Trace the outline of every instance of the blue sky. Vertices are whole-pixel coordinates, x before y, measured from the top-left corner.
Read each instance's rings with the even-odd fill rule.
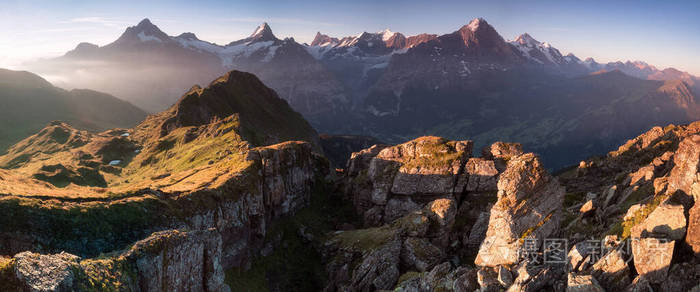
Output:
[[[260,22],[268,21],[277,37],[292,37],[301,42],[310,42],[317,30],[335,36],[355,35],[363,31],[379,31],[386,28],[409,35],[426,32],[440,34],[452,32],[476,17],[483,17],[508,40],[526,31],[540,41],[547,41],[565,53],[572,52],[581,58],[592,57],[601,62],[621,60],[642,60],[661,68],[671,66],[700,76],[700,1],[412,1],[363,0],[347,1],[219,1],[215,0],[195,1],[30,1],[2,0],[0,4],[0,53],[0,66],[21,69],[21,62],[36,58],[60,55],[83,41],[104,45],[116,39],[128,27],[147,17],[169,35],[175,35],[187,31],[194,32],[202,39],[223,44],[249,35]]]

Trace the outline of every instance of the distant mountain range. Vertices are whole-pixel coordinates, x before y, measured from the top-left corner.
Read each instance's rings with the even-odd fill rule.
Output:
[[[86,89],[76,89],[68,91],[55,87],[51,83],[36,75],[28,72],[0,69],[0,156],[4,153],[9,146],[38,131],[54,120],[60,120],[68,122],[77,128],[86,130],[99,131],[117,127],[131,127],[146,118],[146,112],[129,103],[108,94]]]
[[[66,86],[90,87],[112,93],[151,111],[161,110],[174,102],[173,97],[186,90],[193,83],[202,83],[231,69],[252,72],[307,118],[318,131],[327,133],[372,135],[390,143],[402,142],[421,135],[434,134],[456,139],[473,138],[479,147],[499,139],[520,142],[529,150],[541,153],[550,167],[559,167],[607,150],[653,125],[686,122],[699,118],[696,100],[699,77],[671,68],[661,70],[642,62],[616,62],[601,64],[590,58],[583,60],[571,54],[565,55],[548,43],[539,41],[526,33],[508,42],[485,19],[477,18],[452,33],[442,35],[428,34],[409,36],[387,30],[339,38],[317,33],[311,44],[300,44],[292,38],[278,39],[266,23],[259,26],[250,37],[220,45],[200,40],[192,32],[170,37],[146,19],[127,29],[119,39],[103,47],[83,43],[61,57],[32,64],[37,72],[62,76]],[[572,147],[580,157],[563,156]]]

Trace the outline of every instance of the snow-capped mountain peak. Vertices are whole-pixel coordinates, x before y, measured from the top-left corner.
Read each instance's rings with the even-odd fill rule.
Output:
[[[536,40],[530,35],[527,33],[523,33],[514,40],[514,42],[515,42],[522,45],[526,45],[532,47],[536,46],[540,44],[540,42]]]
[[[472,20],[471,20],[467,27],[469,29],[473,32],[475,32],[485,20],[482,18],[476,18]]]
[[[128,44],[149,43],[147,42],[156,43],[165,43],[171,41],[170,37],[153,24],[152,24],[148,18],[146,18],[141,21],[135,26],[128,27],[122,35],[112,44]]]
[[[272,41],[277,40],[277,39],[272,32],[272,31],[269,25],[265,22],[256,28],[256,29],[250,36],[248,39],[252,41]]]
[[[317,32],[317,33],[314,38],[310,45],[313,46],[320,46],[324,47],[329,46],[334,46],[338,44],[339,40],[336,38],[331,37],[327,35]]]
[[[384,42],[388,41],[391,37],[395,35],[396,33],[391,31],[391,30],[387,28],[388,29],[386,29],[377,33],[382,36],[382,39]]]
[[[509,42],[512,45],[518,49],[525,58],[540,64],[548,64],[561,65],[571,63],[572,58],[564,58],[561,53],[547,42],[540,42],[527,33],[523,33],[514,40]]]
[[[222,47],[221,46],[198,39],[196,35],[190,32],[185,32],[187,33],[183,33],[176,37],[172,37],[172,39],[179,43],[182,47],[193,50],[200,51],[208,52],[216,54],[221,51]]]

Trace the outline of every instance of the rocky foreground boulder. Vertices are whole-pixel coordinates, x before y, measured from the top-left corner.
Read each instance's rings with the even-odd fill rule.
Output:
[[[504,172],[500,174],[498,185],[498,200],[491,210],[487,233],[475,261],[475,265],[492,267],[516,264],[521,256],[522,246],[527,241],[533,241],[538,247],[544,239],[554,235],[559,227],[561,219],[561,209],[564,193],[563,187],[547,173],[535,155],[528,153],[510,159]]]
[[[540,240],[556,233],[559,227],[564,189],[543,167],[535,154],[522,152],[520,145],[499,142],[483,149],[481,157],[472,157],[472,143],[468,141],[451,141],[436,137],[423,137],[395,146],[375,146],[353,154],[349,162],[344,183],[346,195],[352,201],[366,228],[337,232],[326,242],[325,249],[329,279],[326,291],[370,291],[388,289],[403,291],[472,291],[479,288],[488,289],[507,288],[518,285],[536,289],[553,286],[554,272],[523,262],[523,271],[517,273],[513,266],[521,261],[520,248],[525,239]]]

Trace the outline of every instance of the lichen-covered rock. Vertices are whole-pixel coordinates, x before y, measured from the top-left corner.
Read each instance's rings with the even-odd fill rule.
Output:
[[[600,259],[593,265],[591,274],[608,290],[612,289],[613,290],[622,289],[630,283],[630,271],[622,252],[618,249],[613,249]]]
[[[422,137],[399,145],[383,148],[375,147],[354,153],[349,162],[349,169],[345,177],[346,184],[345,193],[352,199],[358,213],[365,217],[382,218],[378,223],[374,220],[366,222],[365,226],[376,226],[376,224],[389,223],[411,211],[418,209],[424,204],[437,198],[454,198],[463,191],[464,186],[456,187],[458,183],[458,176],[463,172],[464,166],[471,154],[472,141],[451,141],[437,137]],[[383,206],[381,214],[375,210],[369,214],[365,213],[377,206]],[[477,171],[488,172],[488,169],[482,170]],[[488,185],[486,179],[483,184]]]
[[[641,204],[635,204],[631,206],[630,206],[626,212],[624,217],[623,218],[625,221],[633,219],[636,214],[637,211],[642,207]]]
[[[134,291],[229,291],[228,286],[224,284],[224,271],[221,264],[222,240],[220,233],[213,229],[184,232],[176,230],[169,230],[154,233],[146,239],[137,242],[129,249],[121,254],[103,258],[82,260],[78,257],[67,253],[44,255],[28,252],[19,253],[13,258],[15,275],[19,285],[18,290],[31,291],[81,291],[85,290]]]
[[[432,244],[428,240],[421,238],[410,237],[403,241],[403,247],[401,251],[401,260],[404,265],[415,268],[418,272],[423,272],[432,268],[432,267],[443,259],[444,255],[441,249]]]
[[[64,253],[49,255],[45,255],[29,252],[23,252],[15,255],[14,272],[19,282],[24,286],[19,288],[26,291],[37,292],[46,292],[50,291],[63,292],[74,291],[74,270],[78,265],[80,258],[72,254]]]
[[[388,146],[375,145],[371,147],[358,152],[352,153],[345,175],[347,180],[344,191],[349,197],[352,202],[357,214],[362,214],[367,210],[373,207],[375,205],[371,202],[371,198],[373,189],[373,184],[369,177],[369,170],[372,159],[383,149]]]
[[[689,212],[688,226],[685,241],[691,248],[697,258],[700,258],[700,202],[696,200],[696,202]]]
[[[494,160],[489,160],[482,158],[470,158],[466,163],[462,173],[459,177],[455,188],[455,192],[482,192],[497,191],[497,180],[499,172],[496,168]]]
[[[389,224],[378,227],[336,232],[323,246],[323,256],[330,260],[326,266],[329,280],[326,290],[333,291],[340,290],[363,291],[394,288],[400,275],[411,271],[424,273],[420,281],[403,278],[397,289],[410,290],[423,285],[426,281],[435,284],[432,278],[439,280],[441,286],[454,283],[456,276],[447,277],[437,271],[445,270],[444,264],[437,270],[435,265],[445,258],[445,235],[449,235],[453,224],[456,211],[455,202],[451,199],[439,199],[428,202],[424,208],[405,215]],[[450,264],[446,263],[446,272],[451,272]]]
[[[449,235],[455,221],[455,217],[457,209],[456,206],[456,202],[452,199],[437,199],[426,204],[423,213],[427,215],[432,223],[426,235],[432,239],[432,242],[439,246],[444,247],[448,244]]]
[[[399,232],[388,226],[339,232],[325,244],[324,252],[331,260],[327,266],[330,280],[326,288],[329,291],[370,291],[393,288],[399,278],[400,272],[399,268],[402,243]]]
[[[220,234],[214,229],[200,231],[182,232],[173,230],[158,232],[143,240],[138,242],[127,252],[122,256],[129,261],[135,263],[136,271],[141,289],[147,291],[221,291],[225,289],[223,268],[221,264],[222,242]]]
[[[542,239],[554,233],[559,225],[561,215],[560,211],[565,190],[545,170],[535,155],[530,153],[514,157],[510,159],[504,172],[500,174],[498,184],[498,200],[491,210],[488,230],[474,263],[480,266],[510,265],[518,262],[519,251],[525,238]]]
[[[486,159],[495,159],[493,158],[508,159],[523,154],[522,144],[517,143],[496,142],[486,147],[482,151],[482,156]]]
[[[667,199],[654,209],[643,222],[635,226],[631,230],[631,236],[634,238],[659,237],[664,237],[673,240],[678,240],[684,238],[686,231],[686,223],[685,210],[683,205],[672,202],[672,200]]]
[[[577,275],[573,273],[569,273],[568,278],[566,291],[569,292],[605,292],[605,291],[596,280],[593,276],[589,275]]]
[[[451,266],[449,262],[444,262],[444,263],[437,265],[428,272],[424,274],[421,278],[421,288],[425,291],[447,290],[447,288],[453,288],[453,280],[450,274]]]
[[[640,276],[652,283],[660,283],[664,281],[671,264],[675,243],[673,240],[662,240],[655,238],[633,238],[631,244],[635,269]]]
[[[688,194],[690,194],[690,188],[692,184],[696,179],[696,173],[697,173],[700,160],[700,135],[693,135],[682,140],[679,144],[674,156],[674,166],[669,176],[668,185],[668,191],[672,193],[678,190],[684,191]]]
[[[371,161],[382,150],[389,146],[385,145],[374,145],[369,148],[361,150],[362,151],[352,153],[350,158],[347,164],[346,174],[353,177],[359,174],[363,170],[368,169]]]

